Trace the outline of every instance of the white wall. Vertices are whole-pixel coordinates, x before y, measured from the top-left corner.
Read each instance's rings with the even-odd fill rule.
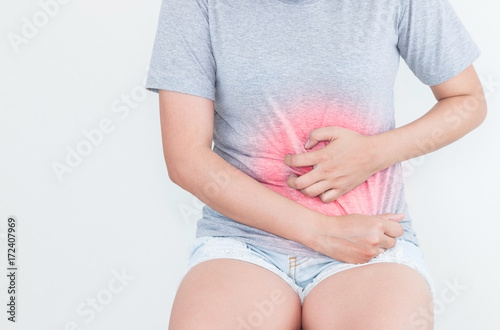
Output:
[[[150,1],[113,0],[99,1],[58,0],[59,8],[49,7],[52,16],[45,15],[38,1],[1,1],[0,13],[0,107],[0,237],[2,274],[6,272],[7,218],[14,215],[18,225],[17,323],[6,322],[7,276],[0,276],[0,328],[5,329],[41,330],[92,329],[166,329],[173,298],[187,260],[186,250],[194,234],[199,208],[191,196],[169,182],[162,155],[157,96],[142,89],[154,39],[160,0]],[[438,294],[445,294],[439,303],[436,329],[447,330],[500,329],[500,270],[498,266],[500,205],[499,201],[500,167],[498,113],[500,93],[499,3],[495,0],[452,0],[454,6],[484,53],[475,66],[486,85],[490,112],[486,122],[477,130],[455,144],[406,165],[408,201],[428,263],[438,284]],[[396,89],[399,125],[405,123],[424,113],[433,103],[430,90],[419,83],[403,64]],[[21,30],[26,21],[39,23],[40,28]],[[70,154],[78,149],[87,155],[78,159]],[[13,33],[26,39],[12,43]],[[56,162],[61,165],[59,177],[53,167]]]

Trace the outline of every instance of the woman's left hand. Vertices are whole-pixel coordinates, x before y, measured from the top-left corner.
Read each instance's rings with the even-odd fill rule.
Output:
[[[289,187],[300,190],[305,195],[311,197],[318,196],[325,203],[330,203],[363,183],[375,173],[385,168],[383,152],[384,147],[377,144],[375,136],[366,136],[348,129],[333,126],[316,129],[311,132],[304,148],[311,149],[321,141],[329,143],[322,149],[286,156],[284,160],[285,164],[291,167],[298,167],[313,166],[312,170],[300,176],[292,175],[288,178],[287,183]]]

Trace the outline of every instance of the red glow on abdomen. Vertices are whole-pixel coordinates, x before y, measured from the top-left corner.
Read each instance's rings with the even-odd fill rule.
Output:
[[[305,196],[299,191],[288,187],[286,181],[291,174],[301,175],[310,171],[313,167],[292,168],[284,164],[284,159],[286,155],[306,152],[323,148],[328,142],[320,142],[312,149],[306,150],[304,146],[312,130],[323,127],[334,126],[346,128],[366,135],[373,134],[373,130],[377,128],[372,119],[356,110],[351,110],[343,108],[330,108],[323,106],[313,106],[309,104],[308,108],[300,107],[293,109],[287,109],[287,114],[274,112],[270,118],[270,122],[263,123],[263,125],[257,133],[256,141],[260,144],[256,153],[257,157],[252,160],[251,166],[254,178],[278,193],[322,213],[332,215],[343,215],[344,211],[341,205],[344,200],[348,206],[358,205],[363,214],[372,213],[373,196],[371,190],[380,188],[377,180],[373,180],[364,184],[342,197],[335,203],[324,204],[318,197],[312,198]]]

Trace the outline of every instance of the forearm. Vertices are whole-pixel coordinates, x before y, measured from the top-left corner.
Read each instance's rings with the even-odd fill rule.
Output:
[[[324,221],[327,217],[320,213],[312,210],[296,202],[278,194],[232,166],[210,149],[203,147],[199,147],[188,152],[185,151],[167,165],[172,181],[191,193],[213,209],[236,221],[277,235],[300,243],[314,249],[311,228],[320,221]]]
[[[403,161],[429,153],[439,149],[459,139],[480,125],[486,115],[486,105],[483,93],[478,93],[474,95],[462,95],[445,98],[441,100],[428,112],[423,116],[416,120],[406,125],[384,133],[374,136],[377,145],[383,155],[384,160],[381,167],[386,168],[396,163]]]

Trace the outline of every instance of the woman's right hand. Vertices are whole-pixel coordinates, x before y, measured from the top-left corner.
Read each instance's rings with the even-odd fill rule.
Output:
[[[392,248],[396,243],[397,237],[402,236],[404,230],[399,222],[403,220],[405,216],[404,214],[388,214],[372,216],[355,214],[339,216],[326,216],[319,222],[317,226],[312,226],[309,246],[319,252],[340,261],[357,264],[362,263],[366,263],[387,249]]]

